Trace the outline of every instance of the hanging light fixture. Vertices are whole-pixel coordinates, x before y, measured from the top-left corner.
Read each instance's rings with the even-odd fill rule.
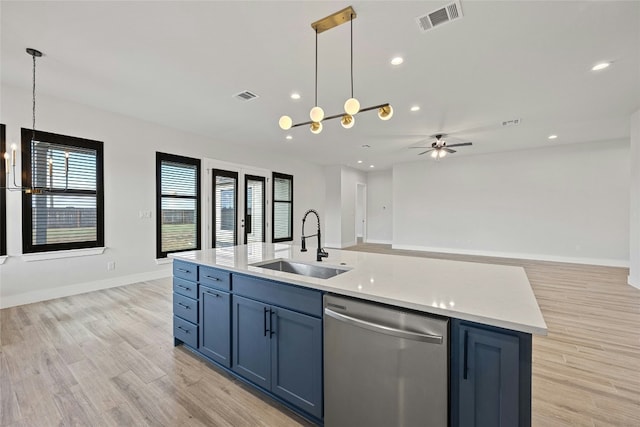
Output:
[[[5,169],[7,177],[7,189],[11,191],[22,191],[33,194],[43,194],[43,188],[23,187],[18,185],[16,181],[16,167],[17,147],[15,143],[11,145],[11,156],[8,151],[4,153],[3,157],[5,160]],[[35,134],[36,114],[36,59],[43,56],[41,51],[31,48],[26,48],[26,53],[32,56],[33,67],[32,68],[32,117],[31,140],[30,142],[32,145],[36,138]],[[53,157],[48,157],[47,159],[49,183],[51,189],[53,186]],[[65,151],[65,190],[68,185],[69,157],[69,153]],[[9,175],[13,172],[13,186],[9,185]]]
[[[325,121],[340,118],[341,125],[347,129],[353,127],[355,120],[354,115],[371,110],[378,110],[378,117],[382,120],[389,120],[393,115],[393,110],[390,104],[386,103],[364,108],[360,108],[360,102],[354,97],[353,90],[353,21],[357,16],[353,8],[350,6],[311,24],[315,32],[315,103],[309,114],[311,120],[294,124],[290,116],[285,115],[279,118],[279,127],[284,130],[305,125],[310,125],[310,129],[312,133],[317,134],[322,131],[322,122]],[[331,29],[340,25],[348,21],[351,23],[350,40],[351,97],[344,104],[344,113],[332,115],[325,117],[324,112],[317,102],[318,55],[318,34]]]

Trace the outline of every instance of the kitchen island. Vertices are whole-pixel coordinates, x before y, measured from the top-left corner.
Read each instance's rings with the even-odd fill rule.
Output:
[[[322,294],[333,294],[444,317],[450,319],[449,401],[450,424],[454,426],[481,425],[530,425],[531,334],[546,334],[546,326],[523,268],[474,263],[334,250],[324,262],[318,264],[312,252],[301,252],[298,246],[283,244],[251,244],[239,246],[174,254],[174,334],[177,344],[185,344],[198,353],[318,423],[323,421],[322,350]],[[286,260],[347,271],[326,279],[263,268],[258,265],[273,260]]]

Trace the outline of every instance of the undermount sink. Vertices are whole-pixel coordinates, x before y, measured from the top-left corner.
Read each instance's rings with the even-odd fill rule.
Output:
[[[301,275],[303,276],[323,279],[327,279],[349,271],[349,268],[340,268],[333,266],[323,266],[290,261],[281,259],[279,260],[273,260],[259,263],[251,264],[252,266],[290,273]]]

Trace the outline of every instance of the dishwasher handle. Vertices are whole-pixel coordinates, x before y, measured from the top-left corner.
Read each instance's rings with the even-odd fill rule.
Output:
[[[336,312],[325,307],[324,311],[325,315],[352,325],[373,331],[401,338],[417,341],[438,344],[443,344],[443,335],[436,335],[426,334],[408,331],[390,327],[374,323]]]

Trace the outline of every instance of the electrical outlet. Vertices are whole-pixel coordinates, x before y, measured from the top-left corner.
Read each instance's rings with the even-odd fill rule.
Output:
[[[107,262],[107,271],[111,271],[115,270],[115,261],[111,261]]]
[[[143,210],[139,211],[139,218],[142,219],[150,219],[152,216],[152,212],[147,210]]]

